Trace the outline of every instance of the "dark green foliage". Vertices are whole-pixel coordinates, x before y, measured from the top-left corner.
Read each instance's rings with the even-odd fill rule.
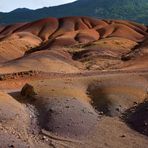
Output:
[[[37,20],[41,18],[50,17],[54,17],[75,16],[90,16],[99,18],[120,19],[124,19],[136,21],[144,24],[148,24],[148,0],[79,0],[77,1],[72,3],[54,7],[47,7],[40,9],[34,10],[24,9],[18,9],[9,13],[1,14],[0,12],[0,23],[8,23],[23,22]]]

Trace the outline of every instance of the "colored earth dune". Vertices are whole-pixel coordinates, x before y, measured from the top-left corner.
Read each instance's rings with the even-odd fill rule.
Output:
[[[9,25],[0,25],[0,147],[9,147],[24,148],[28,147],[35,148],[45,147],[68,148],[118,148],[120,147],[127,148],[131,147],[136,148],[146,148],[148,144],[148,44],[148,27],[131,21],[115,20],[103,20],[87,17],[67,17],[63,18],[48,18],[29,23],[21,23]]]

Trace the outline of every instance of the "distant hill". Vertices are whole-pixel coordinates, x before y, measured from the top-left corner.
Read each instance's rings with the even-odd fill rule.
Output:
[[[0,23],[11,23],[31,21],[51,16],[52,17],[74,16],[88,16],[100,18],[121,19],[126,19],[139,22],[144,24],[148,24],[148,0],[79,0],[71,3],[53,7],[46,7],[39,9],[35,10],[25,9],[26,8],[20,9],[20,8],[13,11],[9,13],[0,13]]]

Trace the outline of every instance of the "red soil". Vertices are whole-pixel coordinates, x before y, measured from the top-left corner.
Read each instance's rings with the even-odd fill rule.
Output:
[[[16,24],[5,26],[0,26],[0,147],[54,147],[58,148],[73,147],[78,148],[82,147],[89,148],[93,147],[112,148],[117,148],[121,147],[126,148],[132,147],[143,148],[147,148],[148,142],[147,138],[148,132],[147,104],[148,94],[148,27],[134,22],[119,20],[102,20],[86,17],[67,17],[65,18],[49,18],[29,23]]]

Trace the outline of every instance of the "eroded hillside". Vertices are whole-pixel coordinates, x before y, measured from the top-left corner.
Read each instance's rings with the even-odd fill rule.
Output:
[[[118,20],[102,20],[86,17],[67,17],[63,18],[50,18],[44,19],[30,23],[24,23],[5,26],[0,26],[0,130],[0,147],[35,147],[78,148],[82,147],[87,148],[95,147],[100,148],[117,148],[121,147],[125,148],[134,147],[141,148],[146,148],[148,144],[148,124],[147,111],[148,105],[147,101],[148,97],[148,27],[134,22]]]

